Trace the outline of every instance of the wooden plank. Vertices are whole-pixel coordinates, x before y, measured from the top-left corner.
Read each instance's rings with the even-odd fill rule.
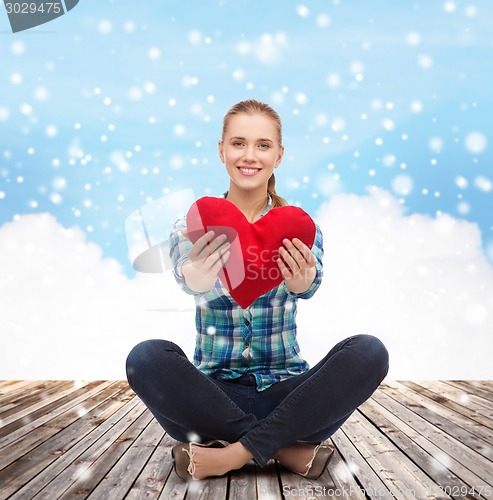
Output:
[[[3,403],[9,402],[12,398],[16,398],[27,392],[25,391],[34,391],[45,385],[49,381],[43,380],[19,380],[17,381],[4,381],[3,386],[0,390],[0,402]]]
[[[321,476],[321,477],[315,480],[305,478],[279,465],[279,474],[281,483],[282,491],[285,497],[298,498],[312,498],[319,494],[329,498],[335,497],[336,487],[327,469]]]
[[[446,380],[441,381],[436,381],[443,384],[447,388],[447,392],[456,388],[464,388],[468,392],[476,396],[481,399],[481,404],[485,405],[491,409],[493,406],[493,380],[488,381],[486,380],[464,380],[460,381]]]
[[[423,394],[444,406],[446,406],[473,419],[481,418],[482,423],[490,428],[493,424],[493,403],[490,402],[470,392],[469,393],[462,388],[451,386],[442,382],[426,381],[407,381],[401,383],[412,388],[416,392]]]
[[[69,380],[40,380],[34,381],[26,381],[27,383],[21,386],[17,386],[16,390],[13,390],[1,397],[2,407],[5,403],[13,401],[17,404],[23,403],[30,398],[41,395],[52,388],[61,386],[67,383],[73,382]]]
[[[105,439],[103,445],[106,448],[104,452],[95,454],[94,449],[100,446],[99,440],[91,449],[89,455],[87,453],[76,462],[82,472],[64,493],[64,496],[71,499],[86,499],[111,469],[114,465],[123,455],[148,425],[153,418],[152,414],[148,411],[143,411],[135,420],[128,418],[123,419],[128,426],[124,432],[120,434],[120,427],[115,426],[110,432],[106,433]]]
[[[165,431],[154,418],[110,470],[92,491],[87,499],[98,499],[113,496],[117,498],[124,498],[128,492],[152,453],[162,440]]]
[[[81,397],[81,402],[85,406],[79,407],[72,407],[56,416],[45,421],[40,425],[32,425],[29,422],[25,427],[30,430],[25,434],[22,428],[16,430],[11,437],[21,436],[17,439],[13,440],[6,436],[5,442],[2,441],[0,460],[0,470],[3,469],[44,442],[50,437],[56,434],[65,427],[78,419],[102,401],[112,396],[115,392],[117,385],[114,388],[110,386],[103,391],[99,391],[90,398]]]
[[[48,380],[38,384],[23,389],[23,390],[14,392],[5,397],[2,403],[2,409],[8,403],[14,403],[14,408],[19,408],[21,409],[37,402],[41,401],[48,395],[55,393],[60,390],[63,390],[64,387],[73,385],[73,382],[69,380],[61,380],[57,381],[53,380]],[[5,417],[3,410],[0,416]]]
[[[0,395],[1,395],[15,388],[18,384],[23,384],[21,383],[27,384],[33,382],[29,380],[0,380]]]
[[[0,406],[5,396],[7,396],[14,391],[22,391],[26,387],[33,386],[43,382],[39,381],[31,380],[4,380],[0,382]]]
[[[61,389],[65,386],[70,385],[71,381],[45,381],[42,383],[31,387],[27,390],[17,391],[12,393],[5,397],[0,406],[0,417],[3,421],[12,415],[25,409],[38,402],[43,400],[44,397],[57,392],[57,390]]]
[[[426,498],[431,495],[436,499],[448,498],[432,480],[428,477],[383,434],[379,431],[357,410],[344,425],[344,431],[356,445],[367,462],[378,475],[394,496],[400,498],[414,497],[421,498]]]
[[[71,381],[66,381],[66,384],[55,387],[55,388],[45,392],[37,401],[33,401],[31,405],[19,405],[14,407],[8,416],[5,416],[2,420],[3,426],[15,421],[28,417],[31,422],[35,411],[43,408],[45,415],[46,413],[46,407],[51,404],[76,391],[78,387]]]
[[[40,417],[36,419],[31,416],[27,419],[28,423],[25,420],[23,427],[13,426],[17,429],[0,439],[0,451],[8,445],[20,440],[30,439],[25,437],[33,430],[38,428],[60,415],[84,401],[88,398],[100,392],[106,388],[114,384],[114,382],[102,382],[101,384],[87,387],[86,391],[81,390],[78,396],[71,400],[60,406],[57,406]]]
[[[171,454],[171,447],[177,443],[166,434],[165,434],[159,445],[155,449],[145,466],[140,472],[139,476],[126,496],[126,500],[138,500],[146,498],[158,498],[165,485],[167,479],[173,466],[173,460]]]
[[[176,500],[183,500],[187,492],[189,484],[192,485],[192,483],[200,483],[199,481],[195,482],[190,481],[186,481],[180,478],[176,473],[172,467],[165,485],[159,497],[160,500],[167,500],[171,499]],[[192,490],[197,487],[193,486]]]
[[[192,481],[188,482],[188,487],[186,497],[187,500],[227,500],[228,482],[228,477],[227,475],[223,477],[210,478],[198,481]]]
[[[270,460],[264,468],[257,467],[256,472],[256,483],[257,489],[256,493],[259,500],[283,500],[283,494],[279,485],[277,464],[275,460]]]
[[[83,383],[81,388],[68,381],[0,381],[0,408],[9,418],[0,423],[0,471],[0,498],[24,499],[85,498],[137,499],[148,498],[199,500],[259,499],[274,500],[293,498],[321,498],[448,498],[443,491],[456,491],[454,498],[481,498],[471,493],[484,487],[482,498],[493,498],[493,474],[492,381],[388,381],[330,438],[336,449],[326,472],[316,481],[308,480],[283,468],[273,460],[263,470],[252,463],[223,477],[187,482],[177,477],[173,469],[171,447],[177,443],[164,432],[124,381],[117,384],[111,382]],[[1,406],[2,397],[8,406]]]
[[[476,386],[481,387],[490,392],[493,393],[493,379],[489,380],[473,380],[468,382],[471,383]],[[455,382],[451,380],[449,381],[444,381],[447,382]]]
[[[485,387],[475,381],[442,381],[450,387],[455,387],[467,392],[473,394],[482,400],[482,404],[489,408],[493,408],[493,389],[490,387]]]
[[[382,480],[366,461],[355,444],[346,434],[343,430],[348,423],[347,421],[344,426],[335,433],[331,438],[352,474],[356,477],[361,488],[359,489],[363,496],[366,496],[365,492],[371,492],[378,493],[378,497],[389,500],[394,498]]]
[[[344,461],[334,443],[334,453],[330,461],[328,469],[333,482],[335,486],[335,490],[331,493],[337,498],[349,498],[352,500],[362,500],[366,499],[362,486],[357,482],[355,477],[349,466],[349,464]]]
[[[112,416],[85,438],[80,447],[74,447],[72,456],[76,456],[75,460],[68,459],[61,473],[54,476],[46,489],[50,492],[63,492],[80,479],[91,475],[90,469],[93,465],[114,443],[128,428],[128,427],[146,412],[144,405],[135,397],[114,413]],[[104,425],[107,423],[112,425]]]
[[[229,500],[251,500],[257,498],[256,491],[256,465],[251,461],[241,468],[241,469],[230,472],[229,495]]]
[[[424,471],[444,492],[448,489],[456,491],[468,491],[473,484],[467,484],[458,477],[454,472],[460,474],[464,472],[464,467],[451,457],[447,457],[448,468],[436,458],[442,453],[439,448],[422,436],[392,412],[371,398],[359,408],[382,432],[391,439],[398,448]]]
[[[397,416],[419,434],[435,445],[439,450],[434,456],[446,467],[453,466],[456,461],[463,466],[460,477],[463,481],[474,486],[487,488],[492,486],[481,476],[491,477],[485,469],[484,463],[478,465],[478,461],[484,461],[483,457],[474,452],[462,444],[454,437],[449,435],[429,422],[419,414],[419,404],[411,400],[412,390],[396,392],[388,386],[384,390],[380,390],[373,394],[372,398]],[[453,462],[449,459],[453,457]]]
[[[3,450],[0,460],[10,464],[0,471],[0,484],[2,484],[2,494],[11,494],[17,490],[53,461],[69,447],[83,439],[88,433],[102,423],[98,406],[108,400],[110,403],[115,390],[111,387],[85,401],[84,408],[71,410],[53,420],[48,426],[43,426],[32,431],[33,436],[32,440],[23,439],[19,444],[15,443]],[[126,384],[114,384],[121,387],[123,391],[127,391]],[[43,443],[33,449],[32,442]],[[6,449],[10,450],[9,455],[3,456]]]
[[[430,409],[420,402],[421,387],[414,384],[412,387],[413,390],[417,388],[418,394],[413,391],[408,393],[408,397],[415,403],[413,410],[426,420],[449,435],[452,436],[461,443],[480,455],[493,460],[493,450],[488,442],[474,434],[460,425],[455,424],[451,418],[451,412],[445,417]],[[398,384],[393,382],[395,389],[398,389]],[[430,391],[425,390],[427,395]],[[449,408],[448,403],[445,409]]]
[[[493,443],[493,430],[486,427],[475,420],[474,403],[468,404],[467,408],[461,413],[444,406],[429,398],[416,392],[414,395],[416,401],[438,414],[462,428],[466,429],[472,434],[482,439],[487,443]],[[420,381],[419,385],[436,392],[440,391],[443,394],[444,389],[440,385],[429,382]],[[452,399],[451,394],[447,393],[448,399]]]
[[[112,382],[102,382],[96,381],[90,383],[86,386],[81,387],[68,395],[37,410],[30,414],[28,419],[18,419],[7,424],[0,429],[0,448],[1,448],[19,438],[24,434],[43,424],[52,418],[86,400],[89,392],[91,396],[116,383]]]
[[[76,470],[78,475],[84,472],[83,467],[79,465],[81,458],[95,442],[101,442],[102,437],[136,407],[136,416],[144,411],[140,402],[136,397],[127,402],[123,397],[106,400],[98,409],[98,416],[105,420],[91,432],[71,448],[67,449],[15,494],[13,498],[33,498],[41,491],[41,497],[51,498],[68,487],[68,476],[70,472]],[[127,420],[125,427],[129,424]]]
[[[474,391],[454,385],[448,381],[441,381],[437,380],[423,381],[419,381],[413,381],[417,384],[430,389],[442,395],[446,395],[448,399],[452,400],[470,409],[472,409],[480,413],[486,409],[493,410],[493,402],[489,401],[474,393]]]

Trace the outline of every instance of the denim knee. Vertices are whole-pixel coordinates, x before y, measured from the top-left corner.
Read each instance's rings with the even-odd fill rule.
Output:
[[[150,346],[155,341],[151,340],[140,342],[140,343],[133,347],[127,357],[126,362],[126,373],[128,382],[132,387],[134,376],[140,371],[139,369],[146,360],[148,358],[148,354],[150,350]]]
[[[126,360],[126,368],[127,380],[132,387],[132,381],[134,376],[142,372],[143,369],[157,364],[156,361],[158,356],[160,362],[164,361],[169,353],[176,353],[185,356],[185,355],[181,348],[175,344],[169,341],[161,339],[151,339],[139,343],[129,353]]]
[[[383,380],[387,374],[389,369],[389,353],[385,346],[380,339],[372,335],[366,334],[362,334],[354,337],[357,341],[362,353],[365,353],[365,357],[373,362],[375,373],[379,374],[380,380]]]

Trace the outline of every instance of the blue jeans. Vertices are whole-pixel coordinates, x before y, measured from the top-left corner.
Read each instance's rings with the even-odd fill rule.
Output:
[[[231,381],[217,380],[200,372],[187,358],[184,352],[174,343],[164,340],[147,340],[134,347],[127,358],[127,378],[131,387],[171,437],[181,442],[218,439],[230,442],[241,442],[260,466],[264,466],[281,449],[298,441],[318,443],[330,437],[377,388],[388,372],[388,352],[380,340],[370,335],[356,335],[339,342],[318,364],[306,372],[277,383],[262,391],[257,391],[254,377],[248,374]]]

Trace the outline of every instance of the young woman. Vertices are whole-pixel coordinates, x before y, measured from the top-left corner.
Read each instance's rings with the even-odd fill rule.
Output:
[[[332,451],[331,447],[322,445],[376,389],[388,372],[388,353],[383,344],[372,335],[355,335],[338,342],[319,363],[310,369],[300,354],[296,336],[297,300],[311,298],[321,284],[323,249],[322,234],[317,224],[315,241],[311,250],[297,239],[284,240],[277,263],[283,278],[282,283],[243,310],[233,299],[216,276],[231,254],[225,237],[208,232],[193,244],[186,237],[185,218],[176,222],[171,231],[170,254],[177,282],[185,292],[195,297],[197,338],[193,364],[179,347],[167,340],[151,340],[140,343],[130,353],[127,360],[127,377],[131,386],[169,435],[182,443],[173,448],[176,473],[184,479],[198,479],[221,475],[241,467],[251,460],[264,467],[272,457],[296,473],[314,479],[325,471]],[[255,100],[247,100],[235,104],[225,115],[219,153],[230,179],[229,190],[222,195],[232,203],[253,223],[273,208],[286,205],[286,201],[276,194],[274,170],[279,167],[284,153],[280,117],[270,106]],[[328,335],[321,322],[320,335]]]

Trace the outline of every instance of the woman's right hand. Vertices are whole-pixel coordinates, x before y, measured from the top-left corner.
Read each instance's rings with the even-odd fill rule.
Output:
[[[193,245],[188,255],[188,260],[182,265],[182,273],[189,288],[197,292],[204,292],[210,290],[217,279],[219,271],[226,263],[230,256],[230,244],[224,234],[215,237],[214,231],[210,231],[198,239]],[[186,229],[182,229],[182,234],[188,238]]]

